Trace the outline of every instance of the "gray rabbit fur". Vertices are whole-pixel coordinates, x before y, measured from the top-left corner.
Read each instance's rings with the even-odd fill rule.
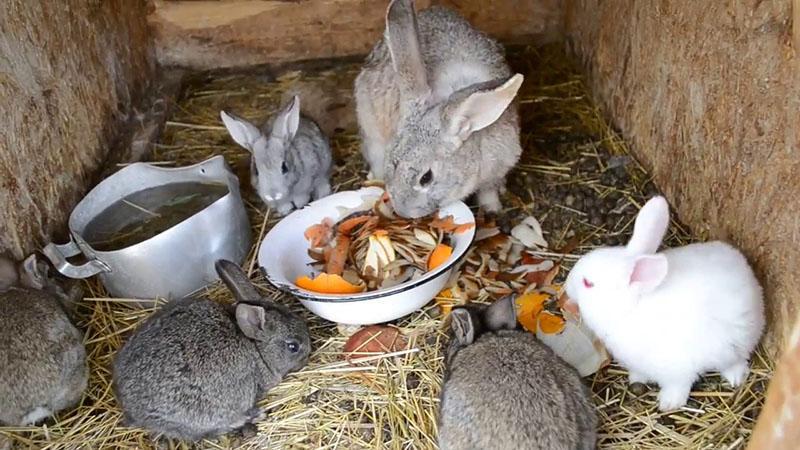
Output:
[[[251,123],[228,112],[222,111],[220,115],[231,136],[238,144],[251,152],[251,183],[261,199],[272,209],[282,216],[288,214],[293,208],[302,208],[312,199],[319,199],[331,193],[330,180],[332,157],[328,140],[319,127],[312,119],[300,113],[300,98],[294,95],[286,105],[260,129]]]
[[[87,386],[88,370],[82,333],[71,323],[67,310],[81,294],[80,289],[71,289],[69,295],[47,275],[46,264],[37,260],[34,254],[24,261],[18,274],[11,261],[5,260],[0,261],[3,268],[0,283],[0,425],[13,426],[22,426],[34,424],[62,410],[73,406],[79,402]]]
[[[516,316],[511,298],[505,298],[488,307],[467,306],[454,309],[451,314],[451,339],[446,358],[446,370],[440,405],[439,432],[439,446],[441,450],[469,449],[540,449],[544,450],[575,449],[594,449],[596,439],[596,416],[587,388],[582,382],[577,372],[528,332],[516,329]]]
[[[420,217],[477,192],[479,205],[492,213],[501,209],[499,192],[505,188],[505,177],[521,156],[519,119],[514,99],[523,79],[521,74],[512,75],[501,45],[473,27],[463,18],[451,10],[435,6],[415,14],[413,0],[393,0],[387,9],[385,36],[376,44],[355,81],[356,112],[362,140],[362,152],[370,167],[372,177],[384,180],[395,209],[403,217]]]
[[[286,374],[305,366],[310,352],[310,337],[305,322],[282,306],[262,298],[239,267],[230,261],[221,260],[216,263],[217,272],[234,295],[236,303],[229,307],[207,299],[186,298],[169,303],[146,320],[127,341],[117,355],[113,365],[114,388],[127,425],[140,427],[165,437],[193,441],[212,437],[232,431],[254,427],[253,423],[263,415],[256,403],[266,391],[279,383]]]

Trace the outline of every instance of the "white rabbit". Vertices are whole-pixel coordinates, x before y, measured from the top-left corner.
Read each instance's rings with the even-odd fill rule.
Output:
[[[300,113],[300,99],[295,95],[261,130],[251,123],[228,112],[223,111],[219,114],[231,136],[238,144],[251,152],[251,182],[261,199],[280,215],[286,215],[294,208],[303,208],[312,198],[317,199],[327,196],[331,191],[329,180],[332,160],[331,151],[328,140],[314,121]]]
[[[395,210],[403,217],[420,217],[477,192],[479,205],[494,213],[501,208],[499,193],[504,187],[505,176],[518,160],[521,153],[517,108],[513,101],[523,81],[521,73],[514,75],[506,62],[502,46],[470,25],[465,19],[449,9],[434,6],[415,15],[413,0],[393,0],[387,10],[385,36],[376,44],[355,81],[356,112],[363,142],[362,151],[370,166],[372,177],[384,179]]]
[[[693,382],[704,372],[716,370],[734,387],[742,383],[749,372],[748,360],[759,340],[764,326],[762,289],[746,259],[738,250],[720,241],[693,244],[656,253],[669,224],[669,207],[664,197],[655,197],[647,202],[638,214],[631,239],[627,246],[597,249],[582,257],[573,268],[566,281],[567,296],[578,304],[581,317],[600,338],[618,361],[630,371],[629,382],[655,382],[660,386],[659,407],[662,411],[677,409],[686,404]]]

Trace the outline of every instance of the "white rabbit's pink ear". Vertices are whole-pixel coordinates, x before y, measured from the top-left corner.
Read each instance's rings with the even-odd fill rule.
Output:
[[[299,96],[295,95],[288,103],[278,114],[273,122],[272,133],[276,136],[289,141],[293,139],[299,127],[300,111],[300,101]]]
[[[640,293],[646,293],[655,290],[664,280],[668,271],[668,262],[666,257],[662,254],[654,254],[652,255],[645,255],[639,256],[635,259],[633,268],[630,275],[629,283],[630,287],[635,289]]]
[[[452,112],[447,113],[447,130],[450,135],[456,136],[462,141],[466,140],[472,133],[487,127],[496,121],[508,107],[515,97],[524,79],[523,75],[517,73],[500,86],[490,90],[478,91],[469,95],[458,103],[452,106]]]
[[[641,209],[638,214],[635,222],[633,234],[627,245],[627,249],[632,253],[638,255],[655,253],[660,245],[667,230],[669,223],[669,207],[665,198],[660,195],[649,200]]]
[[[246,149],[252,151],[254,142],[261,136],[260,130],[255,126],[249,122],[231,113],[221,111],[220,116],[231,137],[241,146]]]
[[[418,25],[413,0],[393,0],[388,7],[386,17],[386,39],[394,70],[399,79],[401,91],[414,98],[421,98],[427,96],[430,91],[427,79],[426,71],[422,57],[418,37]]]

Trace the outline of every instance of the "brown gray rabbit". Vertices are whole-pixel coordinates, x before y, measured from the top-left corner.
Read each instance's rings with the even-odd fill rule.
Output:
[[[517,108],[512,102],[523,80],[522,74],[512,75],[501,46],[495,41],[474,28],[457,13],[442,7],[432,7],[415,15],[413,0],[393,0],[387,10],[385,35],[375,46],[355,82],[355,93],[357,116],[362,139],[362,150],[373,177],[385,180],[387,189],[397,212],[404,217],[419,217],[433,212],[443,206],[477,192],[480,205],[492,213],[500,209],[499,191],[504,188],[505,176],[518,160],[521,153]]]
[[[235,306],[227,307],[207,299],[186,298],[171,302],[147,319],[126,342],[115,358],[113,370],[115,392],[124,414],[126,425],[141,427],[166,437],[194,441],[249,427],[263,415],[256,403],[267,390],[278,384],[286,374],[305,366],[310,352],[310,340],[307,326],[302,320],[282,306],[262,298],[239,267],[230,261],[221,260],[216,263],[217,272],[236,298]]]
[[[21,273],[15,272],[13,263],[6,260],[0,261],[4,268],[0,282],[0,425],[13,426],[23,426],[36,423],[78,403],[87,386],[88,372],[83,335],[70,321],[67,309],[75,298],[80,296],[80,291],[73,290],[71,298],[47,276],[45,263],[38,262],[33,254],[23,262]]]
[[[529,449],[556,450],[594,449],[596,439],[596,415],[588,393],[577,372],[558,357],[530,333],[516,329],[516,315],[509,297],[486,308],[470,306],[453,309],[451,316],[451,341],[447,352],[445,380],[441,398],[439,432],[440,450],[471,449]]]

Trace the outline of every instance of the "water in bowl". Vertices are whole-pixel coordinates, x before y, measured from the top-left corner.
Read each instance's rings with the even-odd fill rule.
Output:
[[[188,182],[189,183],[177,183],[154,187],[131,194],[109,206],[89,222],[82,233],[83,237],[92,248],[99,251],[111,251],[120,250],[147,240],[178,224],[204,209],[227,194],[229,189],[225,184]]]

